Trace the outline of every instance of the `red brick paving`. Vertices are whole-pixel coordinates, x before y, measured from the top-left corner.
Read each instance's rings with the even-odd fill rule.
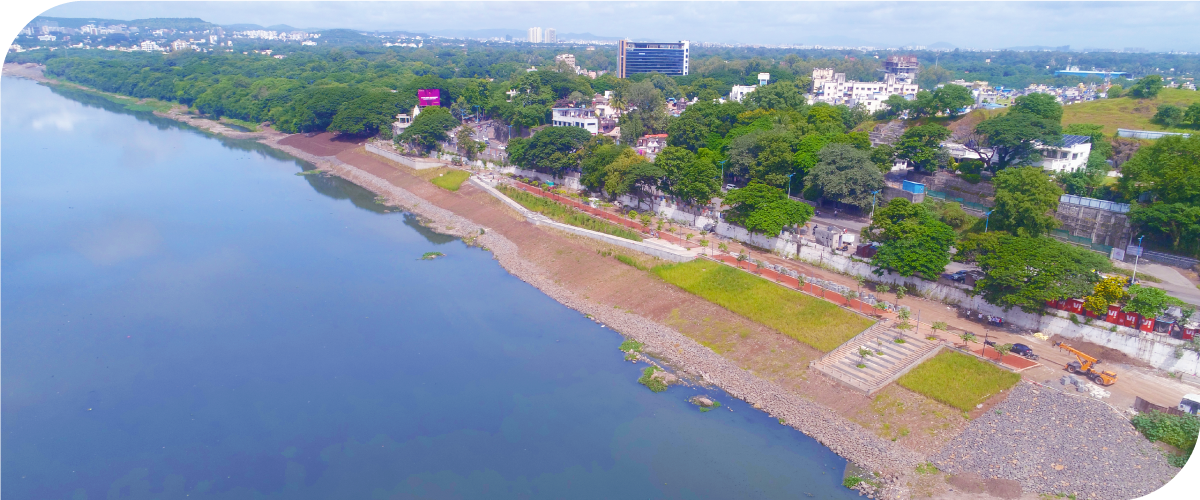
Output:
[[[1001,363],[1009,366],[1019,371],[1039,365],[1040,364],[1017,355],[1007,354],[1000,360]],[[999,352],[989,346],[985,346],[981,349],[973,350],[978,355],[987,359],[996,360]],[[992,351],[989,353],[985,353],[985,351]]]

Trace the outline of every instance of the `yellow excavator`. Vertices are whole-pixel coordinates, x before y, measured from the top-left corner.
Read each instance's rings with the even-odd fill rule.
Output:
[[[1097,371],[1093,366],[1102,362],[1068,345],[1058,341],[1054,346],[1072,353],[1076,355],[1077,361],[1068,362],[1065,366],[1066,370],[1080,374],[1090,379],[1098,385],[1109,386],[1113,385],[1117,380],[1117,373],[1110,371]]]

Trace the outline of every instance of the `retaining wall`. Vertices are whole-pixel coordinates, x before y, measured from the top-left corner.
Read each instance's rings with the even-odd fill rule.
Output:
[[[426,158],[419,158],[401,155],[389,150],[378,147],[370,143],[365,146],[367,151],[384,157],[414,169],[419,170],[445,166],[444,162],[438,160]]]
[[[987,315],[1002,317],[1005,322],[1023,328],[1085,341],[1115,349],[1164,370],[1200,375],[1200,353],[1184,349],[1176,359],[1176,348],[1185,342],[1167,336],[1144,332],[1094,319],[1090,325],[1082,322],[1085,318],[1079,317],[1078,324],[1071,321],[1067,313],[1062,311],[1047,311],[1046,315],[1026,313],[1018,308],[1007,310],[985,301],[982,296],[971,296],[967,290],[945,284],[901,276],[889,272],[876,276],[870,263],[853,260],[846,256],[833,253],[826,249],[807,242],[799,248],[797,259],[840,272],[867,277],[872,281],[895,285],[902,284],[913,294],[932,300],[958,306]]]
[[[564,231],[643,253],[666,260],[674,262],[685,262],[696,258],[689,253],[676,251],[650,243],[631,240],[558,222],[525,208],[496,189],[491,185],[477,177],[472,176],[469,180],[472,184],[482,189],[519,212],[535,225],[543,225]]]

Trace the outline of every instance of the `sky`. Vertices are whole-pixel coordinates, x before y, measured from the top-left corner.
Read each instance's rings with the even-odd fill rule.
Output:
[[[554,28],[560,33],[581,33],[646,40],[765,44],[806,44],[896,47],[945,43],[961,48],[996,48],[1070,45],[1073,49],[1138,47],[1158,51],[1175,50],[1200,51],[1200,2],[665,2],[185,2],[100,2],[72,2],[47,9],[44,16],[125,19],[156,17],[196,17],[219,24],[251,23],[264,26],[284,24],[299,28],[341,28],[388,31],[396,30],[432,33],[447,30]]]

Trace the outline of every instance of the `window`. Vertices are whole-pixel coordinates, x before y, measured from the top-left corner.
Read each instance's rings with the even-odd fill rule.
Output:
[[[1078,153],[1074,153],[1073,155],[1072,153],[1071,159],[1073,160],[1077,159],[1079,155]]]

